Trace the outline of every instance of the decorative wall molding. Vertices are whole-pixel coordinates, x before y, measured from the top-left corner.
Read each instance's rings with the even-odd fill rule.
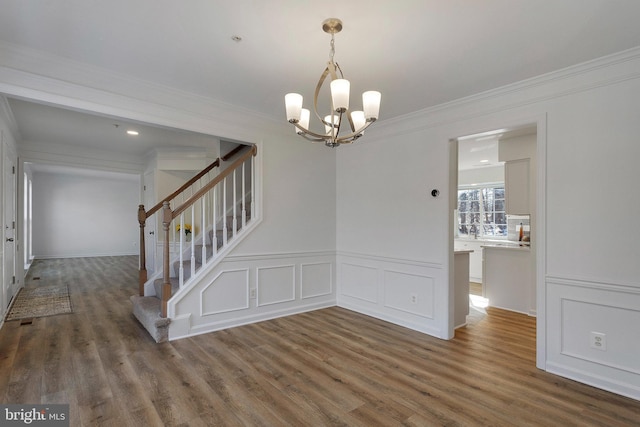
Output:
[[[333,271],[333,264],[328,262],[317,262],[313,263],[300,263],[300,295],[301,299],[307,299],[316,297],[329,295],[333,293],[334,288]],[[319,286],[318,282],[327,284],[323,287]]]
[[[267,267],[260,267],[256,268],[256,280],[257,300],[256,304],[258,307],[294,301],[296,298],[296,294],[295,290],[296,286],[295,267],[294,263],[287,265],[275,265]]]
[[[367,139],[358,144],[363,144],[388,141],[390,137],[418,132],[425,129],[441,126],[506,110],[515,109],[580,92],[640,78],[640,46],[631,49],[521,81],[401,116],[381,121],[367,132]]]
[[[222,271],[216,276],[214,280],[202,288],[200,292],[200,316],[205,317],[223,313],[245,310],[249,308],[249,269],[237,269],[235,270],[226,270]]]
[[[443,263],[431,262],[427,262],[419,260],[406,259],[389,257],[346,251],[338,251],[335,253],[339,256],[350,257],[369,260],[379,262],[386,262],[396,264],[401,264],[424,267],[428,268],[443,269]]]
[[[411,262],[407,260],[341,252],[337,257],[338,278],[337,295],[337,305],[367,315],[438,337],[445,338],[447,332],[442,329],[442,319],[446,310],[436,303],[447,294],[448,284],[443,266],[437,263]]]
[[[10,131],[14,140],[18,141],[22,139],[19,129],[12,110],[9,104],[7,99],[4,95],[0,94],[0,119],[4,119],[9,131]]]
[[[602,290],[640,295],[640,283],[635,284],[631,283],[617,283],[613,280],[601,279],[602,280],[594,279],[588,279],[573,277],[569,277],[547,276],[545,281],[549,284],[556,284],[568,286],[572,286],[582,288],[589,288]]]
[[[640,400],[640,361],[636,356],[640,351],[640,332],[631,326],[640,324],[640,289],[595,282],[556,278],[555,282],[547,280],[547,323],[556,326],[548,331],[547,360],[546,369],[553,373]],[[591,336],[594,332],[605,335],[605,350],[591,346]]]
[[[171,340],[255,322],[337,305],[334,285],[335,257],[334,253],[313,253],[303,252],[290,254],[288,258],[281,253],[274,257],[260,256],[253,258],[247,256],[237,257],[230,261],[228,257],[204,275],[199,283],[195,284],[193,289],[185,293],[178,292],[170,302],[172,322],[169,333]],[[205,309],[204,298],[213,290],[222,294],[215,296],[220,300],[232,300],[236,302],[234,306]],[[226,274],[235,275],[224,283],[220,282]],[[313,292],[305,295],[302,288],[306,285]],[[321,267],[316,271],[307,270],[305,276],[305,268]],[[253,288],[256,292],[255,299],[250,295]]]

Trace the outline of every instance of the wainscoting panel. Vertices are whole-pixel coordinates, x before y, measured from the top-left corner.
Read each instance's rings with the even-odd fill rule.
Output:
[[[547,369],[551,372],[640,400],[640,327],[640,288],[608,283],[598,283],[558,278],[547,279],[547,301],[548,325],[558,325],[548,328],[547,345],[548,358]]]
[[[279,266],[260,268],[257,269],[257,306],[261,306],[286,302],[295,300],[295,265],[286,265],[284,266]]]
[[[434,278],[426,276],[392,271],[384,271],[384,292],[385,290],[384,305],[387,307],[426,317],[432,319],[434,315]]]
[[[304,299],[327,295],[331,294],[333,289],[332,270],[332,263],[316,263],[314,264],[301,264],[300,293],[302,299]]]
[[[200,309],[201,316],[209,316],[221,313],[247,309],[249,306],[249,272],[245,268],[244,270],[226,271],[221,272],[216,278],[201,291],[201,311]]]
[[[341,286],[340,294],[372,303],[378,303],[378,273],[377,268],[347,263],[341,264],[340,280]]]
[[[445,270],[441,264],[425,263],[352,253],[342,253],[337,256],[338,279],[337,288],[337,301],[339,306],[416,330],[441,338],[447,338],[446,323],[448,307],[436,306],[435,302],[446,298],[448,287]]]
[[[180,292],[169,302],[168,309],[169,315],[172,319],[169,330],[169,339],[172,340],[308,311],[329,307],[336,305],[335,276],[335,254],[331,252],[304,252],[300,253],[267,254],[238,256],[230,256],[204,274],[200,282]]]

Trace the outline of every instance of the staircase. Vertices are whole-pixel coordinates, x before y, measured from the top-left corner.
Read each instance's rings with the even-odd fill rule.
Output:
[[[137,213],[140,226],[140,260],[139,295],[132,296],[133,314],[157,342],[168,341],[171,322],[168,310],[172,300],[188,293],[202,275],[217,265],[231,248],[240,241],[255,222],[254,212],[255,200],[255,170],[254,159],[257,152],[256,147],[241,145],[227,155],[219,158],[175,192],[147,211],[141,204]],[[144,236],[147,219],[156,214],[161,217],[163,258],[162,269],[148,279],[146,268],[146,252]],[[185,200],[172,210],[171,205],[181,198]],[[180,231],[191,229],[189,234]],[[232,161],[228,166],[223,162]]]

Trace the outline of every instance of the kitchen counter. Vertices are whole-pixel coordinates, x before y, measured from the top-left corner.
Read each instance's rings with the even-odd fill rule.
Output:
[[[533,276],[532,252],[529,247],[520,246],[516,243],[510,246],[483,245],[483,284],[486,297],[490,306],[527,314],[535,314],[535,290]]]
[[[513,250],[517,250],[530,251],[530,244],[527,242],[519,243],[521,242],[503,241],[498,242],[494,241],[488,241],[480,246],[484,248],[491,248]]]

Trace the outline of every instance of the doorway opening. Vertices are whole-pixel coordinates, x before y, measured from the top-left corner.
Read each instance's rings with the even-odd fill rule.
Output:
[[[466,327],[468,323],[481,321],[489,306],[532,316],[538,316],[537,278],[538,264],[536,254],[537,243],[535,238],[537,231],[538,167],[537,163],[539,122],[510,128],[504,128],[458,137],[452,140],[451,182],[452,240],[454,271],[459,274],[460,269],[455,264],[467,258],[456,256],[464,252],[468,253],[468,277],[462,290],[453,288],[453,293],[458,295],[462,292],[468,294],[469,307],[466,317],[454,314],[454,328]]]

